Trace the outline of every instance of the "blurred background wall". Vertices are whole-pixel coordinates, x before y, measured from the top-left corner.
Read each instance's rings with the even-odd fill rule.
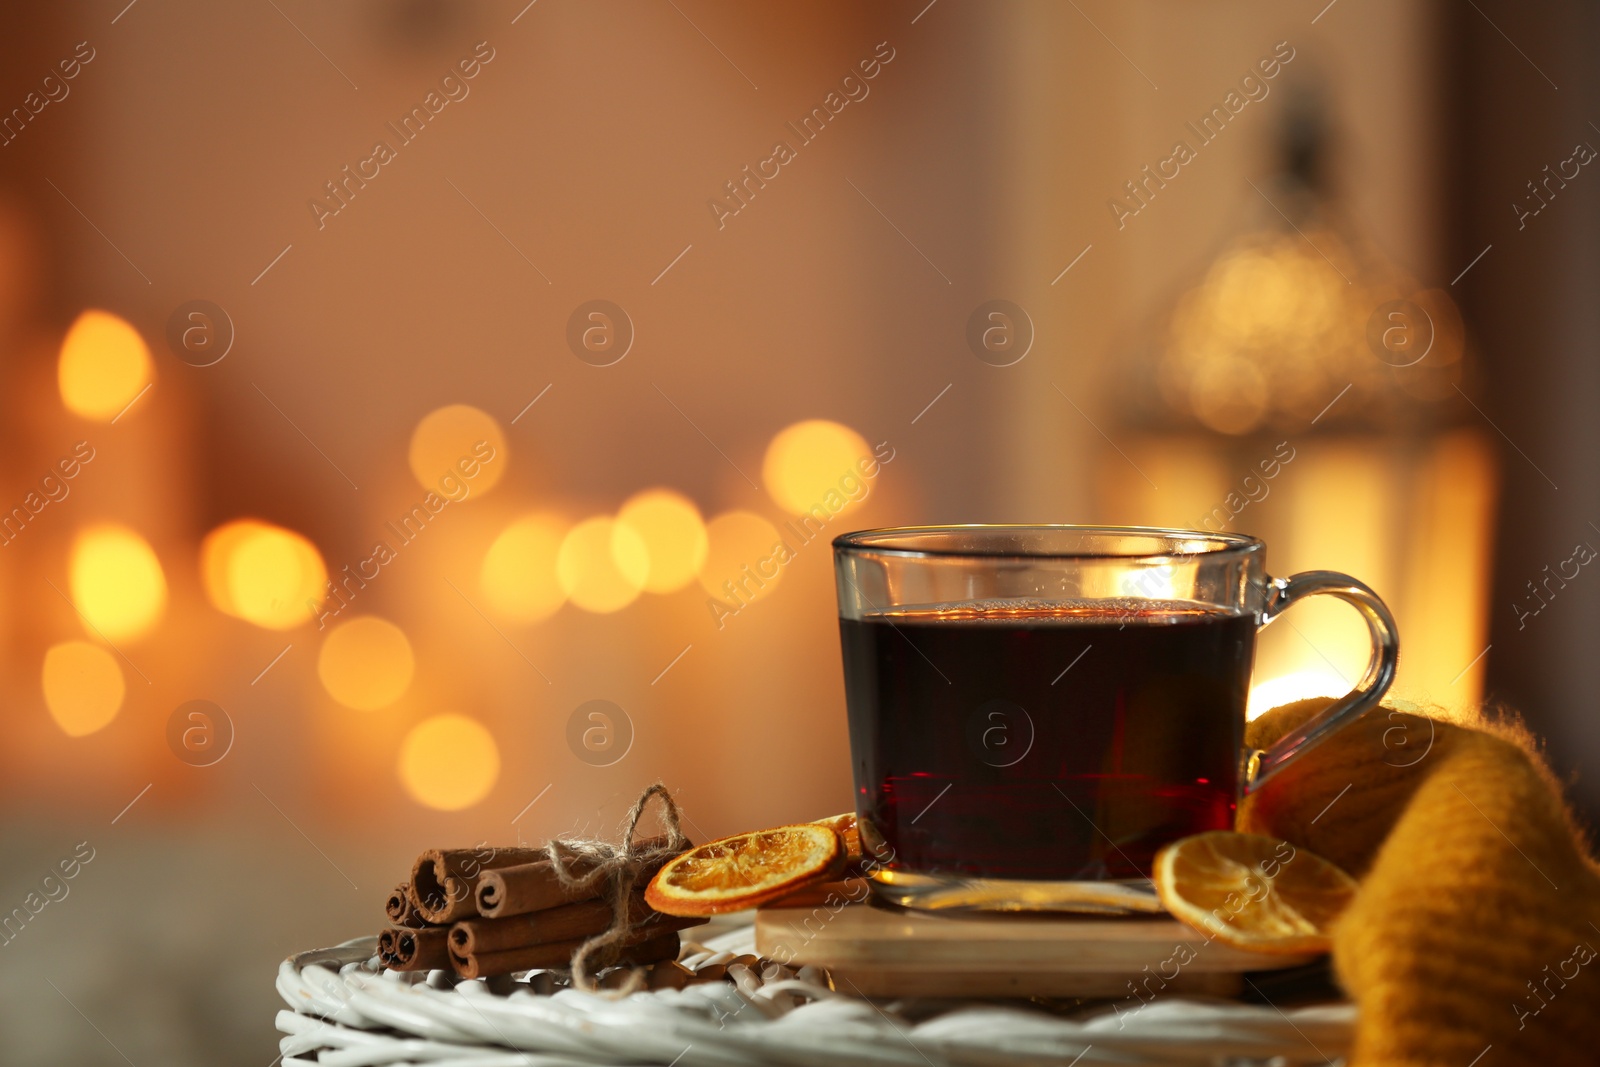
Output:
[[[381,899],[421,846],[611,832],[639,788],[659,777],[673,787],[699,838],[847,809],[849,788],[828,537],[861,526],[958,521],[1134,522],[1224,528],[1267,536],[1274,573],[1327,566],[1362,576],[1395,606],[1405,642],[1400,695],[1451,707],[1500,698],[1525,711],[1591,813],[1600,745],[1589,713],[1596,598],[1576,547],[1600,542],[1594,443],[1596,204],[1586,166],[1536,201],[1526,186],[1596,143],[1593,10],[1408,2],[987,4],[468,3],[112,2],[17,15],[0,42],[0,312],[4,509],[22,508],[0,551],[0,663],[7,694],[0,910],[16,907],[83,841],[94,858],[0,949],[0,1027],[22,1063],[270,1061],[273,967],[286,953],[372,931]],[[1262,637],[1257,703],[1345,687],[1360,671],[1365,640],[1352,613],[1309,605]],[[751,580],[777,536],[795,549],[773,579]],[[866,453],[877,473],[827,497]]]
[[[1459,261],[1490,249],[1461,286],[1488,365],[1506,473],[1496,535],[1500,543],[1491,606],[1489,693],[1525,714],[1561,770],[1573,775],[1573,792],[1592,819],[1600,809],[1600,728],[1593,711],[1600,686],[1600,665],[1589,652],[1600,629],[1600,602],[1584,581],[1548,582],[1551,572],[1569,574],[1577,546],[1600,546],[1600,429],[1592,415],[1600,382],[1600,199],[1576,180],[1562,184],[1575,159],[1600,148],[1600,83],[1592,58],[1600,41],[1600,15],[1591,4],[1555,4],[1536,17],[1518,8],[1495,13],[1495,24],[1453,11],[1444,31],[1454,43],[1451,113],[1460,134],[1449,156],[1452,180],[1442,192],[1460,221],[1449,241]]]

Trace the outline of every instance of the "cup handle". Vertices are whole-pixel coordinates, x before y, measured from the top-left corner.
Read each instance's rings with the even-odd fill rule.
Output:
[[[1291,605],[1312,595],[1331,594],[1355,606],[1367,624],[1374,646],[1363,678],[1352,691],[1265,750],[1255,750],[1249,755],[1242,792],[1249,794],[1311,748],[1378,705],[1392,683],[1398,665],[1398,633],[1392,615],[1380,598],[1365,584],[1345,574],[1329,571],[1306,571],[1284,579],[1268,579],[1266,602],[1260,614],[1259,627],[1265,627]]]

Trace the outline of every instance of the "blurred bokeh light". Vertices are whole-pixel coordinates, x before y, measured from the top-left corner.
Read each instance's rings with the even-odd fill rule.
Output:
[[[818,507],[825,507],[831,514],[845,511],[859,494],[850,487],[864,484],[861,464],[870,459],[873,453],[858,433],[836,422],[814,419],[792,424],[776,434],[767,448],[763,464],[763,480],[774,501],[786,511],[799,515]]]
[[[463,404],[453,404],[434,410],[419,421],[412,434],[409,449],[409,466],[418,484],[451,500],[466,499],[473,493],[486,493],[501,480],[509,461],[504,434],[494,418],[478,408]]]
[[[147,387],[151,380],[153,368],[148,347],[136,329],[117,315],[102,310],[87,310],[80,315],[67,332],[62,344],[58,362],[58,382],[62,403],[72,412],[86,418],[103,422],[111,421]]]
[[[1281,675],[1253,685],[1250,691],[1246,714],[1247,720],[1253,720],[1276,707],[1312,697],[1341,697],[1352,687],[1344,680],[1325,668],[1321,670],[1307,670]]]
[[[313,619],[327,592],[328,575],[320,553],[308,539],[293,531],[254,519],[243,519],[225,524],[209,533],[201,546],[201,567],[207,594],[217,610],[270,630],[292,629]]]
[[[561,588],[574,605],[586,611],[601,614],[618,611],[634,601],[643,589],[650,572],[650,557],[644,539],[631,527],[606,516],[596,516],[582,521],[567,532],[557,553],[556,572]]]
[[[568,524],[555,514],[538,513],[518,518],[497,536],[487,551],[480,572],[480,587],[490,608],[498,614],[513,621],[526,624],[538,622],[554,614],[566,600],[568,594],[557,576],[557,558],[568,531]]]
[[[685,587],[694,580],[705,560],[708,548],[706,527],[698,508],[683,495],[672,490],[659,488],[642,491],[630,498],[618,512],[617,522],[634,530],[645,545],[648,557],[648,573],[644,583],[644,590],[654,593],[669,593]]]
[[[91,526],[79,533],[73,545],[70,564],[70,587],[74,603],[81,612],[91,631],[112,642],[145,636],[160,619],[167,604],[167,585],[162,566],[150,544],[134,530],[120,524],[106,523]]]
[[[116,717],[125,696],[125,684],[120,665],[114,655],[104,647],[84,641],[68,641],[51,646],[44,655],[41,682],[46,705],[58,726],[70,737],[79,737],[94,733],[107,725]]]
[[[387,707],[404,695],[411,682],[415,667],[412,648],[404,632],[394,623],[376,616],[362,616],[334,624],[324,638],[318,654],[318,675],[329,695],[348,708],[370,711]]]
[[[779,582],[786,559],[778,529],[764,517],[749,511],[730,511],[715,516],[707,525],[708,548],[706,558],[698,576],[701,586],[715,599],[734,606],[755,601],[771,595]]]
[[[489,731],[473,718],[451,713],[438,715],[422,721],[407,734],[401,743],[398,766],[400,779],[409,795],[421,805],[442,811],[458,811],[479,803],[494,786],[499,776],[500,760],[498,746]]]

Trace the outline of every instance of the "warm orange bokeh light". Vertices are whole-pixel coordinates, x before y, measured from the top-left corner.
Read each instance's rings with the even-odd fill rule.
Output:
[[[747,603],[768,595],[776,586],[789,553],[782,545],[782,538],[776,527],[763,517],[750,512],[732,511],[715,516],[707,525],[708,553],[698,576],[701,584],[713,597],[731,604]]]
[[[201,569],[208,597],[218,610],[268,629],[286,630],[310,621],[326,595],[327,573],[321,555],[313,544],[296,532],[253,519],[232,521],[212,531],[201,545]]]
[[[64,338],[58,361],[58,385],[63,403],[74,414],[101,422],[112,420],[151,382],[153,369],[148,347],[138,332],[122,318],[105,311],[87,309],[72,325]]]
[[[148,632],[162,616],[167,600],[167,586],[162,567],[149,543],[135,531],[117,524],[101,524],[87,528],[78,535],[70,552],[69,579],[73,601],[93,632],[109,641],[138,637]]]
[[[565,601],[567,595],[557,577],[557,557],[567,531],[566,523],[555,515],[536,514],[517,519],[497,537],[486,553],[480,573],[481,590],[493,611],[516,622],[528,624],[538,622],[554,614]]]
[[[375,616],[363,616],[335,625],[326,636],[319,652],[317,670],[324,689],[339,703],[356,710],[376,710],[392,704],[405,693],[413,677],[415,665],[411,645],[403,631],[393,623]]]
[[[54,645],[45,653],[41,681],[46,707],[62,731],[72,737],[84,736],[100,730],[113,720],[121,707],[125,694],[125,684],[121,670],[113,654],[100,646],[84,641],[69,641]]]
[[[651,593],[668,593],[682,588],[692,582],[705,560],[708,542],[704,521],[692,501],[671,489],[650,489],[634,494],[620,510],[616,521],[633,529],[646,545],[649,562],[644,588]]]
[[[425,720],[412,729],[402,742],[398,765],[399,778],[409,795],[423,806],[445,811],[458,811],[472,806],[487,796],[497,780],[500,766],[498,747],[490,732],[475,720],[458,714],[443,714]]]
[[[1351,685],[1333,674],[1330,668],[1298,672],[1257,682],[1249,692],[1246,719],[1252,721],[1276,707],[1313,697],[1339,697],[1351,689]]]
[[[496,419],[479,409],[463,403],[437,408],[421,419],[413,432],[409,448],[409,467],[420,486],[453,500],[463,500],[492,489],[505,472],[509,457],[504,435]]]
[[[597,516],[581,522],[566,534],[557,556],[557,576],[562,588],[576,606],[596,614],[618,611],[636,599],[649,576],[650,561],[645,542],[634,529],[605,516]]]
[[[780,507],[791,513],[800,514],[820,505],[833,515],[845,510],[851,503],[851,487],[865,484],[861,462],[871,458],[872,452],[863,438],[848,427],[826,420],[807,420],[789,426],[774,436],[766,451],[763,466],[763,478],[769,494]]]

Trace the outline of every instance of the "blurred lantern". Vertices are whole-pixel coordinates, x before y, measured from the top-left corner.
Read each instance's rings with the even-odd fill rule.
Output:
[[[1327,143],[1318,100],[1306,92],[1290,98],[1280,143],[1281,169],[1246,192],[1246,221],[1134,352],[1118,408],[1120,450],[1105,454],[1098,477],[1100,499],[1114,520],[1253,534],[1268,540],[1273,573],[1315,568],[1346,570],[1375,588],[1398,616],[1404,651],[1398,685],[1422,697],[1452,706],[1473,703],[1481,693],[1491,520],[1496,484],[1490,442],[1459,397],[1467,385],[1466,337],[1458,311],[1446,291],[1421,286],[1395,267],[1346,220],[1324,182]],[[1354,613],[1340,604],[1312,601],[1285,620],[1291,635],[1265,641],[1258,655],[1253,713],[1298,697],[1345,692],[1359,674],[1369,639]]]
[[[78,317],[65,335],[58,362],[58,383],[63,403],[72,412],[85,418],[106,422],[118,416],[152,381],[152,365],[149,351],[138,331],[118,316],[105,311],[87,310]]]
[[[847,427],[827,420],[808,420],[791,425],[776,434],[766,450],[763,465],[763,480],[773,500],[786,511],[799,516],[821,505],[831,515],[845,510],[862,495],[857,487],[864,485],[862,464],[871,459],[872,451],[861,436]]]
[[[706,558],[708,542],[705,524],[697,507],[681,494],[668,489],[651,489],[639,493],[630,498],[619,511],[618,522],[633,529],[644,543],[649,559],[649,571],[643,587],[652,593],[668,593],[682,588],[692,582]]]
[[[456,714],[443,714],[425,720],[412,729],[402,741],[398,767],[399,778],[406,790],[418,803],[437,810],[456,811],[470,807],[486,797],[497,781],[500,765],[498,748],[490,732],[475,720]]]
[[[84,736],[100,730],[114,719],[124,699],[125,685],[121,669],[114,655],[101,646],[84,641],[70,641],[53,645],[46,653],[43,662],[41,684],[47,708],[62,731],[72,737]]]
[[[375,616],[363,616],[338,624],[329,631],[320,649],[317,668],[319,677],[330,696],[347,707],[359,710],[376,710],[392,704],[404,694],[413,677],[414,661],[411,646],[403,631],[393,623]]]
[[[286,630],[312,620],[324,598],[331,595],[325,567],[318,549],[299,533],[257,520],[245,519],[227,523],[208,534],[201,546],[201,570],[208,597],[218,610],[267,629]]]
[[[557,577],[557,557],[567,532],[567,524],[556,515],[533,514],[514,521],[493,542],[485,555],[480,574],[480,587],[491,610],[513,621],[526,624],[536,623],[554,614],[566,600],[567,594]]]
[[[161,617],[167,602],[167,585],[160,562],[146,540],[128,527],[110,523],[91,526],[80,533],[73,543],[69,567],[69,582],[74,604],[83,615],[91,631],[109,641],[136,638],[148,632]]]

